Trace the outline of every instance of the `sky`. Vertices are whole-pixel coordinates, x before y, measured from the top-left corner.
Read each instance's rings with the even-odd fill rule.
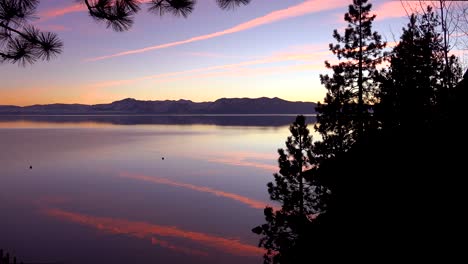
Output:
[[[323,62],[334,58],[328,48],[328,44],[333,42],[332,33],[334,29],[343,30],[346,26],[343,16],[352,0],[252,0],[249,5],[226,11],[219,8],[214,0],[198,0],[193,13],[187,18],[166,15],[162,17],[146,12],[144,4],[131,29],[125,32],[115,32],[90,18],[83,6],[72,0],[42,0],[34,24],[43,30],[56,32],[65,44],[63,53],[53,60],[24,67],[0,63],[0,105],[25,105],[59,103],[76,103],[89,104],[108,103],[126,98],[133,98],[141,100],[174,100],[185,99],[198,102],[235,97],[276,97],[293,101],[321,101],[327,91],[320,83],[319,75],[327,73]],[[407,15],[399,0],[373,0],[373,12],[378,16],[373,26],[389,43],[399,39],[402,27],[407,23]]]

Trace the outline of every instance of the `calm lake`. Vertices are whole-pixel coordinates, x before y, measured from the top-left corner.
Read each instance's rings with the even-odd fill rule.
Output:
[[[272,174],[277,171],[277,148],[284,148],[284,142],[289,135],[288,126],[296,116],[22,116],[0,116],[0,247],[27,263],[96,263],[237,263],[262,263],[263,250],[257,247],[259,237],[251,232],[252,228],[264,222],[263,209],[266,205],[276,205],[269,200],[266,184],[273,179]],[[314,117],[307,117],[310,124],[315,121]]]

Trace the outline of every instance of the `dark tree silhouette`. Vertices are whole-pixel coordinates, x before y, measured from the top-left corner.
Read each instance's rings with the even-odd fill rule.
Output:
[[[400,43],[395,47],[391,56],[391,65],[386,76],[386,80],[381,93],[381,103],[378,108],[377,113],[383,121],[383,125],[389,127],[403,126],[407,128],[415,127],[426,128],[439,116],[447,114],[448,105],[449,87],[455,87],[461,76],[461,69],[455,56],[448,57],[449,67],[445,67],[445,53],[443,40],[437,32],[439,23],[436,15],[429,6],[425,13],[419,16],[411,15],[409,24],[403,30]],[[453,82],[448,85],[446,84],[447,68],[451,70],[450,75]]]
[[[368,262],[412,260],[427,262],[439,259],[448,264],[466,253],[459,244],[466,222],[462,216],[468,200],[462,175],[465,168],[465,153],[468,148],[464,126],[468,110],[465,104],[468,92],[468,70],[463,80],[451,89],[446,84],[445,58],[442,40],[436,29],[439,24],[437,17],[430,9],[421,16],[413,16],[392,54],[388,71],[376,71],[383,44],[368,44],[359,49],[356,26],[356,10],[369,10],[370,6],[358,7],[367,1],[355,1],[345,18],[350,24],[343,37],[335,32],[334,37],[345,46],[331,45],[332,52],[345,61],[330,67],[334,72],[332,77],[322,75],[322,81],[328,90],[324,105],[320,105],[317,128],[324,140],[309,147],[307,156],[312,169],[304,171],[288,165],[293,160],[280,152],[280,173],[268,187],[272,199],[282,203],[282,210],[264,209],[267,223],[252,230],[263,237],[259,244],[268,250],[265,263],[305,263]],[[301,192],[299,181],[291,179],[303,179],[312,186],[321,186],[309,192]],[[456,57],[450,57],[451,76],[459,76],[459,66]],[[310,219],[305,208],[307,198],[317,213]],[[367,24],[369,28],[361,32],[370,32],[371,18]],[[298,171],[302,171],[302,178],[297,176]],[[367,49],[371,50],[369,58],[366,54]],[[360,101],[364,111],[359,110]],[[374,38],[381,39],[374,32]]]
[[[347,261],[369,262],[381,258],[398,261],[404,259],[432,260],[435,256],[442,257],[446,263],[456,253],[454,239],[449,238],[460,230],[460,208],[466,207],[466,197],[460,187],[462,181],[456,172],[464,169],[463,158],[458,154],[466,151],[466,140],[461,131],[461,118],[466,112],[466,108],[461,107],[463,98],[466,93],[466,84],[461,83],[452,91],[443,84],[445,76],[444,55],[441,39],[435,28],[438,24],[437,17],[429,9],[425,15],[411,18],[408,28],[404,29],[402,40],[392,53],[390,70],[385,73],[381,92],[383,96],[374,105],[379,117],[382,113],[387,119],[381,129],[363,134],[346,152],[336,153],[334,157],[320,162],[314,176],[333,193],[327,200],[327,211],[317,216],[313,223],[315,228],[309,234],[317,243],[313,245],[313,257],[332,263],[345,255]],[[458,69],[456,57],[451,57],[452,69]],[[443,214],[434,214],[437,209],[443,210]],[[452,72],[453,76],[460,74],[457,70]]]
[[[23,262],[18,262],[16,256],[14,256],[10,258],[10,254],[8,253],[6,253],[4,257],[3,253],[4,253],[3,249],[0,249],[0,264],[23,264]]]
[[[282,203],[281,210],[276,211],[270,207],[265,208],[264,212],[266,223],[253,229],[253,232],[263,236],[260,242],[260,246],[266,248],[267,252],[264,257],[264,263],[296,263],[305,256],[305,252],[301,248],[307,244],[306,230],[314,217],[325,210],[325,204],[321,200],[326,198],[327,193],[327,189],[322,186],[316,184],[312,176],[314,171],[315,159],[312,150],[313,144],[304,116],[298,116],[293,124],[290,125],[291,136],[289,136],[286,142],[286,150],[282,149],[278,149],[279,157],[279,173],[274,174],[275,181],[268,183],[268,191],[272,200]]]
[[[381,37],[378,33],[372,31],[372,23],[376,16],[369,14],[372,6],[367,0],[353,0],[353,4],[349,6],[349,12],[345,14],[344,19],[348,24],[343,36],[335,29],[333,35],[338,44],[330,44],[330,50],[336,55],[340,62],[334,65],[326,61],[325,66],[333,71],[333,75],[320,75],[321,81],[328,91],[323,103],[316,108],[318,113],[316,130],[322,134],[323,144],[320,148],[324,156],[332,156],[336,153],[346,151],[356,140],[358,136],[363,134],[370,124],[370,106],[376,102],[376,94],[379,88],[379,72],[377,67],[383,60],[383,49],[387,43],[382,42]]]
[[[0,62],[16,63],[23,65],[33,63],[39,60],[49,60],[61,52],[63,44],[59,39],[56,34],[48,32],[42,32],[35,27],[29,24],[35,13],[39,0],[0,0]]]
[[[450,0],[437,0],[435,1],[419,0],[419,5],[414,5],[410,9],[413,14],[421,15],[425,13],[428,6],[430,6],[438,16],[439,24],[438,31],[441,35],[442,41],[442,47],[444,54],[444,62],[445,64],[443,85],[444,84],[446,88],[452,89],[454,86],[456,76],[450,74],[455,70],[450,67],[451,63],[450,58],[452,49],[457,46],[461,49],[465,49],[467,44],[466,40],[466,36],[468,36],[467,25],[468,20],[466,16],[468,8],[466,1]],[[410,0],[402,0],[402,6],[403,2],[407,2]]]
[[[22,66],[33,63],[39,60],[49,60],[62,52],[63,44],[55,33],[47,32],[42,32],[32,25],[31,22],[34,17],[40,0],[0,0],[0,63],[16,63]],[[124,31],[129,30],[134,21],[134,15],[140,11],[142,3],[138,0],[76,0],[84,4],[92,18],[99,22],[104,22],[108,28],[111,28],[116,31]],[[148,4],[148,11],[154,13],[161,15],[168,13],[178,16],[187,17],[193,10],[197,0],[151,0]],[[251,0],[215,0],[218,5],[221,9],[231,9],[237,6],[249,4]]]

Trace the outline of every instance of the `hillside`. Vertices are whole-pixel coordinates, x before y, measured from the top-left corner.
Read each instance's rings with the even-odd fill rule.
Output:
[[[154,114],[164,115],[185,114],[286,114],[314,114],[315,110],[316,104],[311,102],[294,102],[288,101],[278,98],[270,98],[262,97],[253,99],[249,98],[225,98],[219,99],[213,102],[195,102],[188,100],[143,101],[130,98],[106,104],[89,105],[79,104],[55,104],[26,106],[22,107],[8,105],[0,106],[0,114],[7,115],[25,115],[50,114],[54,115],[61,114]]]

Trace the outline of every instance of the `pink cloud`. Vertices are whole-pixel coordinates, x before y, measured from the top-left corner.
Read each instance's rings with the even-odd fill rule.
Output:
[[[61,16],[71,13],[78,12],[86,11],[87,10],[85,6],[81,4],[75,4],[69,6],[51,9],[44,12],[40,14],[40,17],[42,21]]]
[[[174,247],[169,244],[154,239],[155,236],[170,237],[188,240],[192,242],[198,243],[210,248],[213,248],[228,254],[240,256],[260,256],[266,252],[262,249],[256,246],[242,243],[239,239],[227,238],[224,237],[186,230],[173,226],[156,225],[151,223],[106,217],[100,217],[72,212],[54,208],[48,208],[43,211],[48,215],[52,217],[91,227],[106,233],[125,235],[142,239],[148,239],[154,244],[163,245],[167,247],[172,247],[172,250],[181,250],[189,254],[197,252],[189,249],[182,249]]]
[[[294,17],[302,16],[308,14],[334,9],[346,4],[341,0],[329,0],[324,2],[323,0],[308,0],[304,2],[281,10],[274,11],[268,14],[237,25],[225,30],[203,35],[190,38],[185,40],[172,42],[148,47],[139,49],[124,51],[119,53],[86,59],[85,61],[96,61],[101,60],[134,54],[142,53],[153,50],[162,49],[194,42],[210,39],[247,30],[253,28],[272,23]]]
[[[210,162],[220,163],[228,165],[237,166],[242,166],[255,168],[262,169],[267,171],[272,172],[278,171],[278,166],[274,165],[270,165],[272,161],[276,161],[278,157],[277,154],[272,153],[248,152],[220,152],[216,153],[212,153],[211,155],[203,157],[199,157]]]
[[[250,167],[266,170],[270,172],[278,171],[278,167],[276,166],[260,162],[254,161],[250,161],[253,159],[241,154],[230,153],[229,155],[224,155],[225,157],[208,158],[208,161],[213,162],[220,163],[233,166],[237,166]],[[278,158],[276,157],[271,158],[273,159],[269,159],[269,161],[275,160]]]
[[[76,3],[78,4],[75,4],[63,7],[55,8],[50,9],[42,12],[39,16],[40,18],[40,22],[43,22],[47,20],[66,15],[72,13],[79,12],[88,11],[85,5],[80,3]],[[139,2],[145,3],[143,2],[148,2],[151,0],[143,0]]]
[[[222,54],[209,52],[186,52],[182,53],[177,53],[183,55],[187,55],[199,57],[218,58],[247,58],[244,56],[239,56]]]
[[[247,205],[253,208],[258,209],[263,209],[268,205],[264,202],[260,201],[236,194],[214,189],[209,187],[203,186],[199,186],[187,183],[180,182],[172,180],[165,178],[154,177],[145,175],[123,172],[119,173],[120,177],[160,184],[183,188],[199,192],[208,193],[216,196],[221,197],[227,198]]]
[[[188,248],[175,245],[168,242],[160,239],[157,239],[154,237],[151,238],[151,242],[153,245],[157,245],[159,246],[173,251],[178,252],[185,254],[199,256],[208,256],[208,253],[201,251]]]
[[[425,8],[425,4],[421,5],[418,1],[405,1],[393,0],[395,1],[390,1],[382,3],[378,5],[373,5],[373,10],[371,10],[371,14],[375,14],[377,20],[383,20],[387,19],[407,17],[407,16],[415,11],[421,10],[421,7]],[[343,14],[337,14],[336,17],[337,21],[343,22]],[[344,31],[346,26],[341,27],[343,28],[339,28],[339,31]],[[431,2],[430,0],[425,2]]]
[[[414,11],[412,10],[420,10],[421,7],[419,1],[402,1],[404,2],[398,1],[389,1],[377,6],[374,13],[377,15],[376,19],[381,20],[387,19],[396,18],[406,17]]]
[[[454,55],[458,57],[462,57],[466,55],[467,53],[467,51],[466,50],[454,49],[449,51],[449,55]]]
[[[41,13],[40,16],[41,20],[43,19],[48,20],[46,19],[51,19],[57,17],[66,15],[66,14],[78,12],[87,11],[87,9],[85,5],[80,3],[76,3],[78,4],[75,4],[64,7],[55,8],[47,10]],[[143,2],[148,2],[151,0],[143,0],[139,2],[145,3]]]
[[[252,167],[267,170],[272,172],[276,170],[278,170],[277,166],[248,161],[240,159],[236,160],[232,160],[228,158],[215,158],[208,160],[211,162],[221,163],[234,166],[239,166]]]

